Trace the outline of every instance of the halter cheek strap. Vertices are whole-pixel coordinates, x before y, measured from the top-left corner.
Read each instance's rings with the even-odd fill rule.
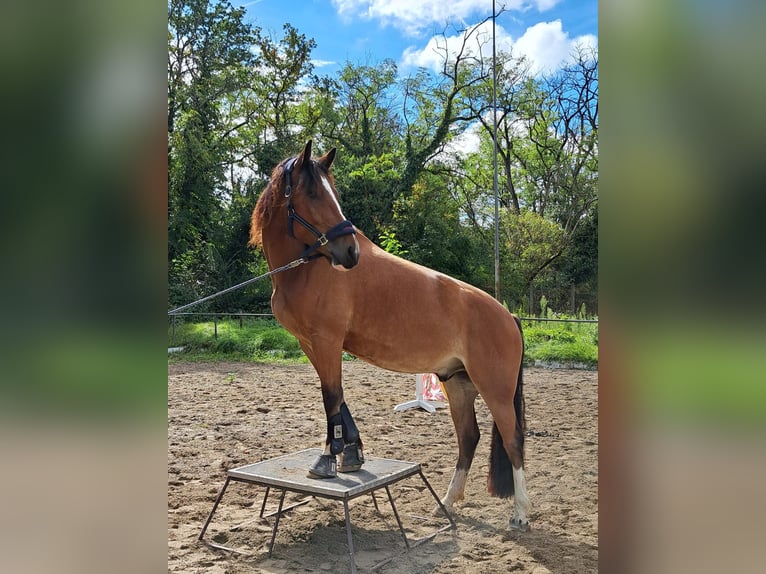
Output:
[[[292,203],[292,193],[291,176],[297,157],[289,159],[284,168],[285,182],[285,196],[287,201],[288,223],[288,234],[295,239],[294,230],[294,222],[297,222],[317,237],[317,241],[313,244],[305,249],[300,258],[314,259],[322,255],[313,253],[331,241],[345,235],[351,235],[356,233],[354,226],[349,220],[343,220],[325,233],[321,232],[298,214],[296,212]]]

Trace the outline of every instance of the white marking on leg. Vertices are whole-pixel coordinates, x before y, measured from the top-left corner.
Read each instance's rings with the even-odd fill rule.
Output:
[[[446,495],[442,500],[442,502],[449,512],[451,511],[454,503],[464,499],[464,492],[467,476],[467,471],[463,469],[458,469],[456,468],[454,472]]]
[[[526,488],[524,473],[523,468],[516,469],[515,467],[512,467],[514,484],[514,508],[513,519],[517,520],[523,524],[528,521],[527,514],[531,506],[529,500]]]

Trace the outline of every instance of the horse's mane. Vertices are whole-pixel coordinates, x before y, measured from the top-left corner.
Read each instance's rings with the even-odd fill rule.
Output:
[[[270,180],[261,194],[254,209],[251,220],[250,238],[248,245],[255,247],[262,247],[262,235],[263,229],[268,223],[275,208],[279,207],[284,201],[284,193],[279,193],[283,187],[282,181],[285,167],[290,157],[277,165],[272,172]],[[308,169],[303,165],[299,172],[294,172],[293,186],[296,186],[301,175],[307,175],[311,185],[319,184],[321,175],[327,178],[334,187],[334,179],[331,173],[321,168],[316,161],[310,160]]]
[[[273,208],[281,195],[277,192],[279,187],[278,183],[282,178],[284,171],[284,165],[287,160],[284,160],[277,165],[272,172],[270,179],[264,190],[263,190],[258,199],[251,218],[250,238],[248,245],[255,247],[262,247],[262,235],[263,227],[267,224],[270,219]]]

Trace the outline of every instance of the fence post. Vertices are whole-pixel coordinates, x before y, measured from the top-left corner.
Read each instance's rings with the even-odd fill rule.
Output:
[[[176,345],[176,320],[177,316],[174,314],[172,317],[172,331],[171,342],[171,346],[175,347]]]
[[[217,316],[214,316],[214,338],[217,339]]]

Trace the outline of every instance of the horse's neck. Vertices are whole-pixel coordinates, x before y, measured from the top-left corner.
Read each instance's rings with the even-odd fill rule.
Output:
[[[298,241],[288,236],[287,231],[287,225],[286,221],[272,221],[262,230],[262,243],[264,254],[267,260],[270,270],[287,264],[299,258],[304,250],[304,246]]]

